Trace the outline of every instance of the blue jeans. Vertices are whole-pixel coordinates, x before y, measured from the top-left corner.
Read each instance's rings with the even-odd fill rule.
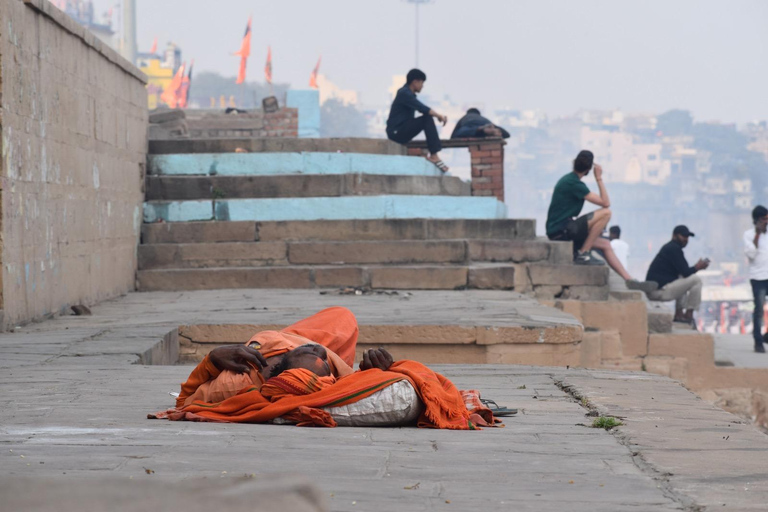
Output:
[[[753,326],[753,334],[755,346],[763,346],[762,328],[762,324],[764,313],[764,307],[768,290],[768,280],[750,280],[752,288],[754,301]]]

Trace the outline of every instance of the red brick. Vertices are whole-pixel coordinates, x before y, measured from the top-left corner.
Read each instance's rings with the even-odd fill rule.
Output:
[[[500,169],[496,170],[488,170],[483,172],[482,175],[484,177],[499,177],[503,176],[503,171]]]
[[[499,149],[497,150],[492,150],[491,152],[491,156],[502,156],[503,154],[503,150]]]
[[[491,155],[491,151],[487,150],[480,150],[476,151],[471,151],[471,156],[474,161],[477,158],[489,157],[493,155]]]
[[[472,171],[472,176],[473,178],[482,176],[482,174],[483,174],[481,170],[478,170],[473,168]]]

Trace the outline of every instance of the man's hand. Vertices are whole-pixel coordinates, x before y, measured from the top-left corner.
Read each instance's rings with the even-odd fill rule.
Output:
[[[759,234],[765,234],[768,226],[768,220],[767,220],[762,219],[757,221],[756,226],[756,233]]]
[[[363,359],[360,364],[360,370],[366,370],[376,368],[387,371],[394,361],[393,358],[389,352],[382,348],[377,349],[371,349],[363,353]]]
[[[250,371],[249,363],[259,370],[263,369],[267,364],[266,360],[259,351],[249,346],[241,345],[229,345],[216,348],[209,353],[209,358],[213,365],[221,371],[228,370],[240,374],[245,373]]]
[[[447,116],[440,114],[436,114],[436,116],[435,116],[442,125],[444,126],[447,124],[448,120]]]
[[[594,164],[594,176],[596,180],[601,180],[602,178],[603,171],[602,167],[598,164]]]
[[[693,267],[698,271],[708,268],[710,261],[709,259],[699,259],[697,263]]]

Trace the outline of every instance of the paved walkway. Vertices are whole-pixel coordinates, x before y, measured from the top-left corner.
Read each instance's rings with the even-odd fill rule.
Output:
[[[754,352],[754,341],[751,334],[714,334],[715,344],[715,358],[718,364],[738,367],[741,368],[768,368],[768,354],[759,354]]]
[[[282,290],[239,291],[240,301],[228,292],[185,294],[136,294],[95,307],[93,317],[66,317],[22,328],[17,333],[0,335],[0,363],[4,368],[0,381],[0,476],[21,479],[44,491],[88,485],[98,489],[128,488],[142,494],[144,484],[205,478],[208,486],[249,477],[268,482],[269,474],[304,474],[322,493],[330,510],[619,510],[745,510],[762,510],[768,499],[768,475],[765,471],[768,439],[749,424],[701,400],[670,379],[642,373],[593,371],[558,368],[476,365],[435,367],[463,388],[476,388],[500,403],[520,408],[519,416],[506,420],[506,428],[467,432],[408,429],[315,429],[284,426],[207,424],[146,420],[146,414],[173,404],[168,392],[177,389],[190,367],[132,365],[157,339],[157,332],[174,323],[218,317],[222,322],[285,323],[306,311],[296,297]],[[419,303],[421,291],[405,302],[396,296],[330,297],[303,293],[317,308],[331,302],[353,305],[359,317],[377,314],[381,322],[415,314],[408,305]],[[482,311],[482,301],[470,292],[441,292],[444,298],[429,296],[440,319],[439,305],[463,302]],[[612,432],[590,428],[589,409],[623,417],[626,425]],[[501,321],[501,311],[485,305],[485,312]],[[20,510],[27,495],[14,494]],[[242,499],[259,501],[251,493]]]

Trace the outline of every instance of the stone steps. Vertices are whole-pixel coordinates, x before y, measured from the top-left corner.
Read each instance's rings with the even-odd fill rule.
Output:
[[[403,219],[338,220],[263,222],[244,221],[238,222],[219,222],[155,223],[142,225],[142,244],[275,241],[349,241],[394,240],[492,239],[501,242],[508,240],[533,240],[535,236],[535,219],[433,219],[411,218]],[[568,247],[570,252],[570,243],[559,243]]]
[[[432,264],[511,263],[552,263],[558,265],[569,264],[571,260],[570,245],[542,240],[482,240],[403,240],[381,241],[265,241],[175,244],[145,244],[138,247],[138,265],[140,270],[227,267],[259,267],[263,266],[379,264],[384,265]]]
[[[149,154],[212,153],[234,153],[236,149],[243,149],[251,153],[308,152],[333,152],[388,155],[406,155],[406,147],[383,138],[381,139],[351,138],[326,138],[322,139],[314,138],[212,138],[164,140],[149,140]]]
[[[369,196],[261,198],[257,199],[224,199],[169,201],[146,201],[143,206],[143,222],[150,223],[161,220],[166,222],[213,221],[291,221],[424,218],[441,219],[504,219],[507,214],[506,205],[493,197],[468,197],[421,195],[377,195]]]
[[[285,174],[355,174],[359,173],[384,175],[444,176],[442,172],[424,158],[411,156],[350,153],[301,152],[294,153],[200,153],[147,155],[147,174],[154,175],[251,176]]]
[[[521,289],[529,277],[534,288],[556,285],[562,286],[565,281],[582,288],[594,288],[595,293],[606,290],[607,270],[603,267],[580,268],[569,265],[534,265],[520,267],[516,264],[489,263],[468,265],[347,265],[325,266],[295,265],[260,267],[222,267],[208,268],[140,270],[138,274],[138,290],[143,291],[170,291],[245,288],[311,288],[366,287],[374,289],[437,289],[448,290],[469,288],[474,289]],[[517,275],[519,267],[523,275]]]
[[[371,195],[420,195],[471,196],[471,185],[453,176],[409,176],[358,174],[325,175],[319,174],[295,175],[234,176],[146,176],[146,201],[163,200],[179,200],[308,197],[329,197]]]

